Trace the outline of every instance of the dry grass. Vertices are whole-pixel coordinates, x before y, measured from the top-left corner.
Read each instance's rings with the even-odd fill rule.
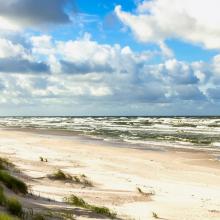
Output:
[[[79,176],[72,176],[63,172],[63,171],[59,169],[60,170],[55,171],[53,174],[49,175],[48,174],[48,178],[53,180],[68,181],[76,184],[80,184],[87,187],[92,187],[93,185],[93,183],[89,180],[87,178],[84,174]]]
[[[155,194],[154,192],[145,192],[139,187],[137,187],[137,191],[142,195],[148,197],[146,196],[151,196]]]
[[[50,175],[48,175],[49,180],[50,179],[57,180],[65,181],[72,180],[72,177],[70,175],[66,174],[61,170],[60,169],[58,170],[52,174]]]
[[[157,219],[159,218],[157,214],[158,213],[152,212],[152,216]]]

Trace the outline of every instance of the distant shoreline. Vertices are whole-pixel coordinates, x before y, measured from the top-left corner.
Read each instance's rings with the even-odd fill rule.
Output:
[[[214,155],[218,161],[220,158],[220,118],[213,117],[211,118],[205,117],[201,118],[189,117],[191,118],[181,117],[157,117],[90,117],[22,117],[0,118],[0,126],[4,129],[8,129],[32,132],[50,135],[54,135],[65,136],[74,139],[82,139],[82,141],[98,142],[119,147],[139,149],[143,150],[162,151],[193,151],[206,152],[209,154]]]
[[[211,152],[204,149],[192,147],[191,148],[187,147],[177,147],[179,146],[171,147],[167,147],[162,144],[162,142],[160,146],[155,146],[144,144],[134,144],[118,140],[117,141],[113,140],[105,140],[101,138],[88,136],[78,132],[72,131],[55,129],[29,128],[22,128],[18,127],[16,128],[4,127],[0,127],[0,129],[7,131],[11,131],[36,134],[46,136],[53,136],[71,140],[75,141],[79,141],[83,143],[87,143],[91,145],[95,146],[98,144],[99,146],[110,147],[122,148],[141,150],[145,151],[160,152],[182,152],[191,153],[189,152],[196,153],[205,153],[208,155],[212,156],[216,152],[213,150]],[[217,156],[216,159],[220,161],[220,157]],[[220,151],[216,151],[218,154],[219,152]]]
[[[109,118],[113,117],[120,118],[126,117],[124,118],[135,118],[139,117],[148,118],[184,118],[182,117],[189,118],[220,118],[220,115],[148,115],[150,116],[146,115],[81,115],[83,116],[77,115],[53,115],[55,116],[47,115],[32,115],[28,116],[22,115],[10,115],[8,116],[0,116],[0,118],[10,118],[8,117],[17,118],[28,118],[32,117],[41,118],[51,118],[55,117],[66,118],[89,118],[87,117],[97,118],[104,117]]]

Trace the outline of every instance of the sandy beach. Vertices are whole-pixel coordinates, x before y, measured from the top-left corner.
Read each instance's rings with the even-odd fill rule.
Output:
[[[133,149],[126,147],[121,148],[110,143],[80,138],[67,135],[58,135],[58,133],[34,132],[0,129],[0,156],[8,159],[15,164],[17,168],[21,171],[22,177],[28,185],[31,193],[35,196],[29,198],[23,197],[22,201],[25,207],[32,207],[40,209],[48,209],[52,210],[67,209],[73,211],[76,219],[101,219],[101,217],[78,207],[71,207],[63,202],[63,198],[73,194],[79,196],[89,203],[101,206],[105,206],[116,212],[119,219],[136,219],[138,220],[155,219],[152,213],[156,213],[159,219],[170,220],[220,220],[220,162],[213,157],[204,152],[181,150],[158,151]],[[49,179],[47,176],[59,169],[70,175],[84,175],[91,181],[93,186],[90,187],[77,184]],[[40,157],[45,158],[47,162],[40,161]],[[137,190],[141,188],[142,194]]]

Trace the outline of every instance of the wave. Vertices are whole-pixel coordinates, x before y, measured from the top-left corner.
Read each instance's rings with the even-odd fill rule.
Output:
[[[75,131],[81,134],[104,139],[107,140],[116,140],[135,143],[150,144],[154,143],[156,145],[182,145],[198,147],[206,147],[216,149],[220,149],[220,117],[2,117],[0,120],[0,126],[2,127],[19,128],[17,127],[26,128],[49,129],[58,129],[70,131]]]

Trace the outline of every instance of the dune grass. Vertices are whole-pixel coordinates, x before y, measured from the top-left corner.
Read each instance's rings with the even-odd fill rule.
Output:
[[[22,206],[20,202],[14,197],[7,198],[5,194],[4,193],[3,187],[1,185],[0,188],[0,205],[6,208],[9,213],[16,216],[21,217],[22,213],[23,213],[22,208]],[[3,215],[1,219],[0,217],[0,220],[3,219],[11,219],[11,217],[6,215]]]
[[[39,158],[41,162],[48,162],[48,159],[47,158],[43,158],[41,155]]]
[[[4,187],[0,186],[0,205],[2,206],[6,203],[6,199],[3,188]]]
[[[9,189],[16,193],[26,194],[28,190],[26,184],[22,181],[15,177],[10,174],[9,173],[8,169],[9,170],[14,167],[14,165],[6,159],[2,158],[0,158],[0,182],[4,185]],[[8,197],[4,194],[4,190],[1,184],[0,187],[0,205],[6,208],[9,213],[16,216],[21,217],[23,212],[21,203],[14,197],[6,198]],[[1,214],[0,216],[0,220],[3,219],[1,220],[19,219],[5,214]]]
[[[53,174],[49,175],[48,176],[49,179],[55,180],[66,181],[70,181],[74,183],[84,185],[82,186],[92,187],[93,185],[93,183],[89,180],[87,178],[84,174],[79,176],[72,176],[63,172],[63,171],[59,169],[60,170],[55,171]]]
[[[9,160],[4,158],[0,158],[0,169],[4,169],[3,170],[10,168],[14,168],[14,164],[10,162],[9,161]]]
[[[72,178],[75,183],[85,185],[83,186],[92,187],[93,185],[93,183],[89,180],[87,178],[84,174],[79,177],[77,176],[73,176],[73,178]]]
[[[32,218],[32,220],[45,220],[45,218],[42,214],[38,213],[36,214],[34,214]]]
[[[55,180],[59,180],[63,181],[72,180],[72,177],[70,175],[66,174],[61,170],[60,169],[58,170],[52,174],[48,176],[49,178]]]
[[[14,220],[17,219],[7,214],[0,213],[0,220]]]
[[[86,202],[81,198],[74,195],[70,195],[72,196],[66,197],[65,196],[64,201],[71,205],[72,205],[90,210],[98,214],[100,214],[108,217],[113,219],[114,218],[115,218],[117,214],[116,213],[111,211],[109,208],[102,206],[101,207],[92,205],[87,203],[88,202]]]
[[[158,213],[152,212],[152,216],[156,219],[158,219],[159,218],[157,214]]]
[[[145,192],[139,187],[137,187],[137,191],[142,195],[147,197],[148,196],[152,196],[156,194],[153,192]]]
[[[22,210],[22,206],[20,202],[14,197],[10,197],[12,198],[8,198],[6,201],[6,205],[8,212],[16,216],[20,216],[19,217],[21,216],[23,212]]]
[[[3,170],[0,170],[0,181],[9,189],[15,192],[16,193],[18,193],[27,194],[28,190],[28,188],[26,184],[22,181],[17,178],[12,176],[7,172]]]

